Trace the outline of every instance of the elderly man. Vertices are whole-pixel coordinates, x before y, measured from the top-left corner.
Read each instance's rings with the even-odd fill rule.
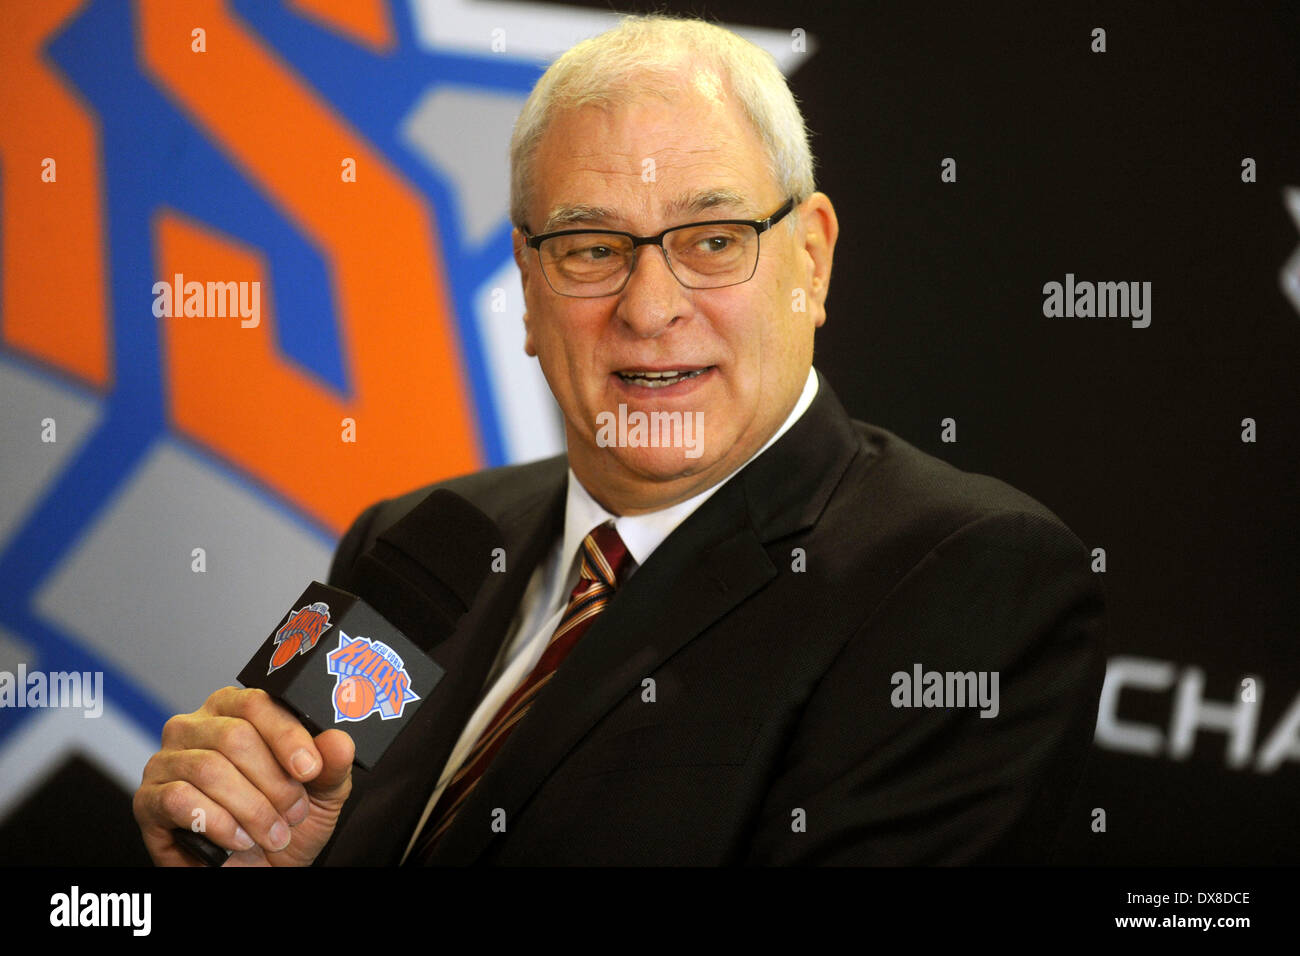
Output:
[[[496,520],[507,538],[507,571],[490,579],[455,633],[432,652],[448,673],[373,772],[351,771],[351,740],[335,729],[313,738],[261,691],[223,689],[194,714],[172,719],[135,801],[138,820],[155,861],[185,862],[169,833],[204,807],[210,836],[246,863],[948,863],[1047,859],[1090,743],[1102,672],[1102,601],[1081,543],[1042,505],[994,479],[959,472],[877,427],[849,419],[812,362],[815,331],[823,322],[838,224],[830,199],[814,189],[806,129],[772,58],[726,31],[700,22],[637,18],[566,53],[541,78],[518,120],[512,145],[512,218],[526,304],[526,337],[564,414],[568,455],[444,482]],[[330,581],[347,589],[356,557],[431,489],[372,505],[340,541]]]

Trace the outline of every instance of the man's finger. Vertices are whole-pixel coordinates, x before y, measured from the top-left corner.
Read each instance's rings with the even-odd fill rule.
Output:
[[[161,752],[167,755],[167,768],[163,776],[156,776],[161,770],[154,771],[156,779],[188,779],[219,802],[222,792],[229,793],[231,787],[246,783],[269,800],[272,807],[291,826],[299,822],[306,810],[304,786],[282,765],[257,726],[242,717],[217,715],[197,717],[189,714],[175,725],[173,749]],[[299,725],[298,729],[311,741],[305,730]]]
[[[349,734],[337,729],[328,729],[315,738],[314,745],[323,758],[323,766],[317,776],[306,785],[309,793],[316,802],[331,804],[336,803],[341,804],[351,791],[351,770],[355,755],[355,746]]]
[[[210,701],[224,715],[241,718],[254,726],[281,766],[297,781],[304,782],[315,778],[321,768],[321,759],[310,734],[294,714],[261,689],[246,689],[226,688],[213,695]]]

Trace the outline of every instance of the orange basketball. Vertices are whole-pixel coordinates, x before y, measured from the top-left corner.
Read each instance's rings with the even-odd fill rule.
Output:
[[[295,634],[285,638],[277,647],[270,661],[272,669],[284,666],[298,652],[301,641],[301,635]]]
[[[375,688],[371,680],[365,677],[354,675],[346,678],[339,683],[335,692],[335,704],[338,711],[344,718],[359,719],[370,712],[375,703],[376,695]]]

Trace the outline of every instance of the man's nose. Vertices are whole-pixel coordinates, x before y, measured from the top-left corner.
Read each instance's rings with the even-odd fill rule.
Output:
[[[672,325],[678,318],[688,313],[692,305],[687,291],[675,277],[668,265],[665,252],[661,246],[646,244],[637,249],[632,272],[625,287],[618,297],[616,315],[641,337],[655,337]]]

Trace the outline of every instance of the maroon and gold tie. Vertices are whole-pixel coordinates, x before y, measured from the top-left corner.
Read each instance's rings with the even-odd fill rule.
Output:
[[[407,862],[427,862],[436,843],[446,831],[511,731],[526,714],[540,691],[550,680],[563,659],[586,631],[596,616],[606,607],[630,561],[626,547],[612,524],[607,523],[592,530],[582,541],[580,578],[573,590],[562,618],[547,647],[532,671],[507,699],[479,738],[455,775],[442,792]]]

